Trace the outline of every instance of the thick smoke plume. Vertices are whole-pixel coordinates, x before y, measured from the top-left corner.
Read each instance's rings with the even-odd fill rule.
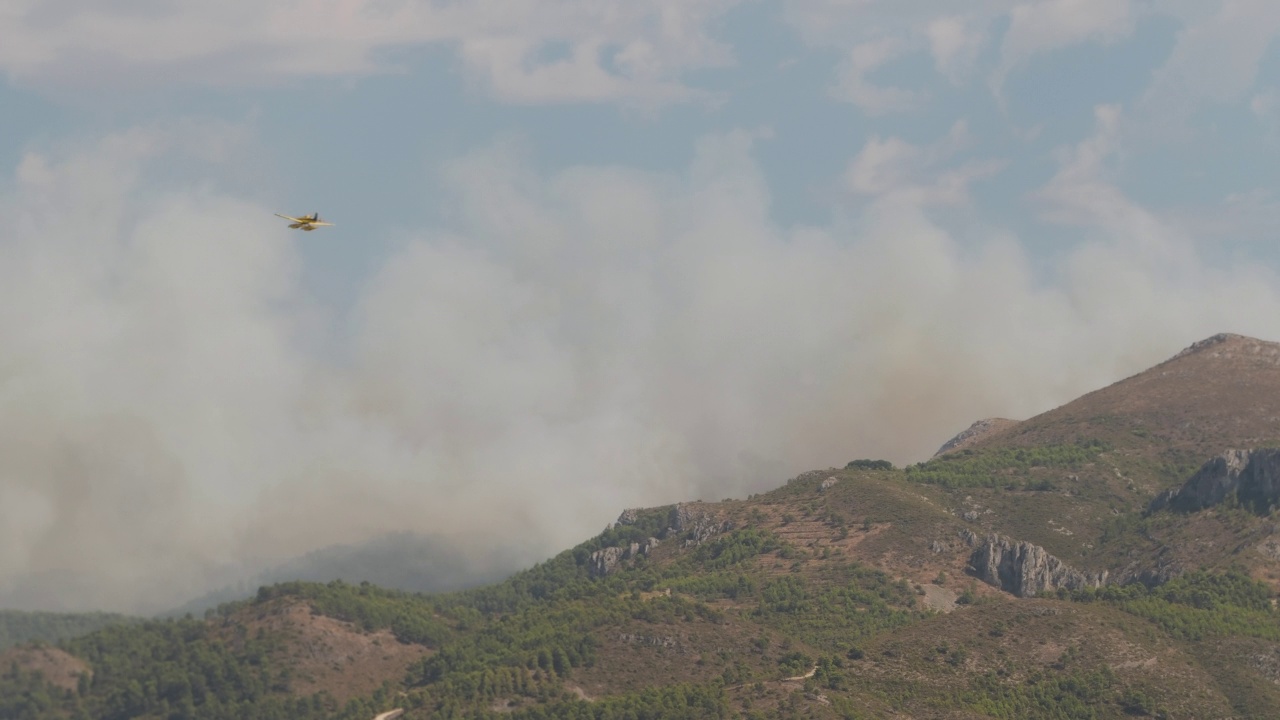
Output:
[[[873,142],[850,167],[850,192],[862,198],[827,227],[778,227],[746,133],[703,139],[687,172],[665,176],[594,166],[538,175],[514,145],[499,143],[448,168],[449,204],[456,211],[447,227],[425,227],[385,258],[345,325],[304,291],[304,237],[275,224],[266,204],[205,187],[159,189],[151,163],[210,140],[152,128],[110,137],[91,147],[28,155],[0,192],[0,605],[50,609],[161,610],[318,547],[404,530],[448,537],[482,564],[499,548],[529,563],[591,536],[624,507],[741,495],[775,487],[797,472],[865,456],[915,462],[977,417],[1033,415],[1163,359],[1195,340],[1222,330],[1280,339],[1280,299],[1271,273],[1242,267],[1211,267],[1193,244],[1107,184],[1095,168],[1114,133],[1114,117],[1101,111],[1097,138],[1064,152],[1061,173],[1035,196],[1049,219],[1084,223],[1088,239],[1063,250],[1053,278],[1037,279],[1016,237],[937,220],[938,212],[965,205],[965,186],[994,167],[932,173],[947,154],[891,141]],[[360,229],[343,227],[343,242],[361,243]]]

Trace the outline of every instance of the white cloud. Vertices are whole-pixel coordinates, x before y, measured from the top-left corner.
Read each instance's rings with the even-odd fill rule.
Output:
[[[954,84],[959,84],[970,74],[980,53],[987,41],[986,35],[982,28],[973,26],[971,19],[960,16],[942,16],[930,21],[926,30],[935,64],[939,72],[946,76]]]
[[[2,544],[22,548],[0,567],[0,594],[35,592],[33,571],[77,574],[94,589],[79,599],[121,608],[164,585],[165,598],[195,591],[227,544],[202,516],[201,504],[241,497],[276,466],[281,414],[300,379],[286,328],[295,321],[288,302],[296,291],[297,265],[285,238],[258,231],[253,208],[229,198],[142,191],[149,161],[185,148],[198,149],[221,135],[181,126],[137,130],[106,138],[91,149],[25,157],[12,194],[0,198],[0,266],[0,339],[0,422],[5,446],[0,464],[0,487],[22,501],[7,512],[35,512],[22,526],[4,525]]]
[[[433,531],[477,544],[502,543],[542,557],[590,536],[623,507],[746,494],[776,486],[793,473],[868,456],[917,461],[978,416],[1034,414],[1163,359],[1195,339],[1224,329],[1280,338],[1280,304],[1274,277],[1245,266],[1210,270],[1164,221],[1117,194],[1102,169],[1115,152],[1115,112],[1103,110],[1097,138],[1068,150],[1043,200],[1099,229],[1095,241],[1063,252],[1066,273],[1038,282],[1016,237],[930,219],[927,205],[963,197],[932,177],[967,143],[963,124],[938,143],[918,147],[890,139],[870,143],[850,167],[850,188],[874,198],[860,213],[826,227],[780,228],[771,217],[769,189],[753,157],[753,133],[737,132],[703,138],[688,169],[660,174],[586,165],[544,175],[505,142],[463,157],[446,174],[454,226],[424,229],[389,255],[361,295],[352,329],[322,325],[302,288],[298,235],[268,222],[270,209],[216,192],[158,183],[150,164],[226,133],[197,124],[139,130],[23,159],[0,205],[0,602],[48,602],[58,588],[70,606],[141,610],[165,607],[225,578],[226,569],[393,530]],[[342,360],[314,351],[319,332]]]
[[[1264,0],[1224,0],[1217,4],[1200,3],[1188,8],[1174,8],[1184,25],[1173,51],[1162,67],[1156,71],[1151,85],[1135,105],[1135,123],[1142,128],[1139,136],[1177,137],[1187,133],[1186,122],[1193,111],[1204,103],[1222,104],[1239,102],[1248,96],[1255,83],[1260,62],[1280,32],[1280,4]]]
[[[1124,156],[1124,139],[1130,135],[1129,121],[1118,106],[1102,105],[1095,108],[1094,134],[1071,147],[1059,148],[1056,153],[1060,168],[1044,186],[1030,194],[1038,205],[1042,218],[1050,222],[1082,229],[1098,246],[1080,253],[1081,257],[1103,257],[1109,254],[1130,255],[1124,262],[1158,267],[1193,284],[1206,265],[1185,209],[1158,213],[1132,200],[1118,184],[1118,166]]]
[[[1017,5],[1009,12],[1009,25],[1001,45],[1001,61],[991,79],[992,88],[999,96],[1009,73],[1037,55],[1087,42],[1114,42],[1132,33],[1137,14],[1131,0],[1038,0]]]
[[[979,0],[962,6],[938,0],[891,2],[887,0],[788,0],[784,5],[784,16],[805,43],[815,47],[864,48],[862,61],[846,59],[840,69],[845,96],[862,94],[868,107],[910,108],[919,99],[903,90],[865,85],[862,79],[865,73],[910,48],[927,44],[938,72],[955,85],[961,85],[973,71],[994,24],[1007,17],[1009,26],[1003,35],[999,63],[991,77],[991,86],[998,96],[1008,75],[1035,56],[1086,42],[1111,42],[1129,35],[1139,12],[1134,0]]]
[[[730,48],[710,37],[707,26],[740,0],[607,0],[499,0],[396,2],[373,0],[228,0],[216,3],[173,0],[135,5],[19,0],[0,16],[0,69],[20,83],[65,91],[159,83],[268,84],[298,77],[357,75],[397,70],[393,52],[401,48],[434,43],[454,44],[466,64],[499,99],[515,102],[620,101],[652,106],[699,95],[681,82],[684,71],[732,63]],[[542,59],[543,50],[560,44],[569,48],[568,59]]]
[[[1107,163],[1119,153],[1122,115],[1119,106],[1103,105],[1095,108],[1095,133],[1071,148],[1059,148],[1056,153],[1060,166],[1059,170],[1044,187],[1035,192],[1033,196],[1043,202],[1044,218],[1058,223],[1083,226],[1114,226],[1122,223],[1122,218],[1137,210],[1111,180]]]
[[[1259,120],[1268,124],[1273,123],[1280,112],[1280,93],[1274,88],[1269,88],[1253,95],[1250,101],[1250,110]]]
[[[1253,249],[1267,251],[1272,247],[1274,238],[1280,235],[1280,199],[1274,189],[1264,187],[1238,193],[1230,193],[1224,198],[1171,211],[1171,222],[1202,243],[1211,243],[1240,252],[1251,245]]]
[[[1245,259],[1232,260],[1217,253],[1213,263],[1199,245],[1200,236],[1181,210],[1160,214],[1131,200],[1118,185],[1109,164],[1121,153],[1125,120],[1118,106],[1095,107],[1096,126],[1094,135],[1058,153],[1060,169],[1046,185],[1033,193],[1048,221],[1084,228],[1089,240],[1065,257],[1064,271],[1071,283],[1073,302],[1096,314],[1105,331],[1118,333],[1130,325],[1129,314],[1151,314],[1153,327],[1129,328],[1150,338],[1179,328],[1179,312],[1190,318],[1216,317],[1226,327],[1240,323],[1257,323],[1261,318],[1247,311],[1233,316],[1229,308],[1247,309],[1254,301],[1270,305],[1277,301],[1274,273]],[[1123,314],[1108,305],[1121,300],[1114,296],[1118,287],[1126,293]],[[1206,286],[1216,287],[1223,297],[1209,301],[1199,292]],[[1274,331],[1251,331],[1274,339]]]
[[[847,47],[865,40],[869,32],[885,29],[872,22],[880,18],[878,0],[784,0],[783,5],[784,18],[798,33],[805,43],[812,46]]]
[[[962,205],[968,203],[968,188],[972,182],[997,173],[1005,164],[1000,160],[977,160],[948,168],[943,165],[957,153],[965,149],[971,142],[966,122],[958,121],[943,139],[929,146],[917,146],[895,137],[884,138],[872,137],[849,164],[844,177],[846,187],[855,194],[896,201],[905,201],[914,205]]]
[[[857,45],[849,53],[837,71],[837,79],[828,92],[834,98],[852,103],[868,114],[876,115],[907,111],[919,105],[924,98],[921,93],[901,88],[878,85],[868,80],[866,76],[905,52],[909,49],[905,43],[893,38],[882,38]]]

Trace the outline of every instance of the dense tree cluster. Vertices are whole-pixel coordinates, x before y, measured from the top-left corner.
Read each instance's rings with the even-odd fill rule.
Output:
[[[859,459],[848,462],[844,469],[861,470],[893,470],[894,466],[890,461],[882,460]]]
[[[60,712],[74,706],[74,699],[73,695],[47,682],[38,671],[24,671],[14,664],[7,668],[0,668],[0,718],[37,718]]]
[[[338,580],[327,584],[291,582],[260,588],[256,600],[259,605],[278,597],[295,597],[310,600],[313,608],[317,613],[353,623],[366,631],[390,629],[400,641],[435,647],[447,642],[456,632],[440,617],[437,605],[426,596],[382,588],[365,583],[355,587]],[[224,615],[239,608],[239,603],[219,608],[216,612]],[[462,613],[455,613],[455,620],[463,620]]]
[[[321,718],[366,718],[362,702],[351,705],[350,714],[327,696],[289,697],[289,672],[267,661],[277,642],[271,638],[240,637],[230,642],[216,636],[214,624],[187,618],[114,626],[62,643],[63,648],[88,662],[94,671],[82,677],[75,693],[50,686],[38,673],[24,672],[14,665],[0,676],[0,718],[22,720],[55,717],[102,720],[153,717],[169,720],[273,720]]]

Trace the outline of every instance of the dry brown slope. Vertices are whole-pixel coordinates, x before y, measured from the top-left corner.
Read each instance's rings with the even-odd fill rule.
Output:
[[[995,418],[988,418],[976,421],[970,427],[959,433],[942,445],[933,457],[938,457],[970,447],[984,437],[996,434],[1013,426],[1019,424],[1020,421],[1000,417]]]
[[[1099,717],[1125,717],[1121,698],[1130,691],[1146,693],[1176,717],[1226,717],[1245,699],[1247,708],[1275,709],[1273,644],[1242,640],[1246,658],[1224,672],[1209,657],[1163,635],[1154,625],[1104,603],[1080,604],[1051,600],[1014,600],[981,585],[979,603],[859,641],[866,657],[846,663],[841,674],[849,685],[841,690],[805,682],[785,683],[776,679],[776,656],[769,663],[754,653],[750,640],[763,633],[773,637],[772,648],[780,644],[778,631],[760,624],[751,611],[759,599],[714,602],[724,615],[722,621],[635,622],[599,633],[599,656],[593,667],[575,671],[574,683],[596,698],[682,681],[711,682],[725,667],[742,665],[755,673],[749,681],[728,688],[734,707],[770,715],[793,704],[814,717],[840,717],[836,702],[843,700],[877,716],[899,715],[920,718],[984,717],[976,708],[962,709],[963,698],[994,672],[1001,687],[1013,693],[1070,672],[1084,676],[1104,666],[1113,673]],[[699,504],[697,511],[777,533],[801,553],[783,561],[773,552],[737,567],[738,572],[793,575],[814,588],[827,584],[830,571],[856,560],[916,581],[946,569],[949,586],[958,590],[970,584],[950,561],[964,559],[954,546],[936,552],[931,547],[952,544],[960,523],[928,496],[930,490],[893,481],[895,473],[830,470],[805,474],[773,492],[742,501]],[[669,563],[694,550],[666,541],[651,562]],[[844,648],[797,645],[812,657],[846,657]],[[1221,647],[1240,654],[1235,644]]]
[[[1169,448],[1192,457],[1207,458],[1227,448],[1255,447],[1280,442],[1280,344],[1226,333],[1200,340],[1163,363],[1022,422],[1007,426],[978,438],[969,446],[975,449],[1045,445],[1095,438],[1107,441],[1118,447],[1155,453]]]
[[[1274,583],[1278,574],[1262,572],[1273,557],[1243,550],[1264,540],[1263,521],[1221,516],[1214,510],[1189,518],[1157,518],[1140,532],[1133,528],[1111,541],[1104,537],[1115,520],[1134,519],[1158,492],[1180,485],[1204,462],[1228,448],[1254,448],[1280,445],[1280,344],[1232,334],[1219,334],[1193,344],[1161,364],[1027,420],[982,434],[964,446],[965,451],[977,453],[1101,440],[1110,448],[1084,467],[1070,470],[1033,469],[1033,476],[1054,483],[1055,492],[1029,493],[981,488],[961,489],[951,496],[983,513],[973,528],[979,532],[999,532],[1041,545],[1064,560],[1090,570],[1137,572],[1160,565],[1177,568],[1218,567],[1240,561]]]
[[[15,666],[25,672],[39,672],[51,685],[71,691],[76,691],[81,675],[92,676],[92,671],[86,662],[58,648],[41,644],[31,644],[10,649],[0,654],[0,668],[8,668]]]
[[[853,691],[899,698],[897,710],[919,719],[948,717],[957,700],[981,678],[995,676],[997,685],[1013,692],[1072,674],[1085,674],[1106,667],[1114,674],[1113,691],[1139,690],[1156,699],[1169,717],[1221,718],[1233,716],[1233,688],[1223,688],[1224,674],[1212,661],[1189,651],[1189,646],[1167,638],[1147,622],[1100,603],[1074,603],[1042,599],[986,602],[873,638],[865,644],[865,657],[851,665],[854,676]],[[1098,717],[1126,717],[1123,708],[1113,702],[1093,707]],[[1245,668],[1232,668],[1239,682],[1267,682],[1260,672]],[[1266,694],[1253,703],[1269,711],[1277,706]],[[1269,643],[1257,643],[1262,649],[1251,654],[1261,656],[1271,648]]]
[[[282,643],[273,660],[287,665],[291,671],[290,689],[294,695],[305,696],[324,690],[341,703],[351,698],[369,695],[386,681],[397,682],[403,678],[409,666],[430,654],[431,650],[421,645],[399,642],[389,629],[365,632],[354,624],[315,613],[307,601],[284,598],[242,609],[222,623],[218,633],[227,641],[234,643],[239,637],[253,637],[260,632],[281,638]]]

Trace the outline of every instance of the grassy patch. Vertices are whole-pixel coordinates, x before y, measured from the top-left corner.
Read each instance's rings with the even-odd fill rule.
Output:
[[[1152,621],[1171,637],[1192,641],[1200,641],[1212,636],[1233,636],[1280,640],[1280,613],[1271,605],[1271,589],[1236,570],[1218,574],[1196,571],[1154,588],[1136,584],[1060,592],[1060,596],[1079,602],[1110,602],[1129,613]]]
[[[904,474],[908,480],[950,488],[1005,487],[1012,489],[1048,490],[1055,489],[1051,480],[1030,477],[1031,471],[1036,468],[1076,470],[1093,461],[1110,447],[1099,441],[1087,441],[1079,443],[1038,447],[979,450],[967,449],[907,467]]]

